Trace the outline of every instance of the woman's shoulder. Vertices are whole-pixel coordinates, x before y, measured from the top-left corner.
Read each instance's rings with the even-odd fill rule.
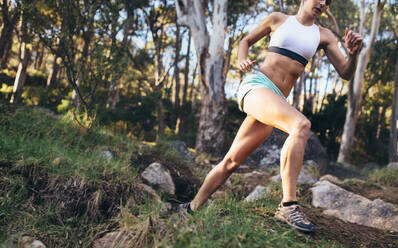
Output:
[[[288,16],[288,15],[281,12],[273,12],[268,16],[271,18],[275,21],[278,22],[285,20]]]
[[[281,12],[272,12],[265,18],[268,18],[273,25],[280,26],[278,25],[282,23],[290,16]]]

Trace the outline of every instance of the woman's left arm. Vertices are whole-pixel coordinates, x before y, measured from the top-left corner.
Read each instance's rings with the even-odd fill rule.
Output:
[[[347,61],[344,56],[338,47],[338,44],[336,38],[332,32],[328,29],[322,27],[321,40],[321,46],[324,50],[328,58],[335,68],[338,73],[343,79],[348,80],[352,79],[356,69],[358,55],[362,47],[362,43],[363,39],[360,35],[350,30],[346,29],[345,32],[345,43],[349,53]]]

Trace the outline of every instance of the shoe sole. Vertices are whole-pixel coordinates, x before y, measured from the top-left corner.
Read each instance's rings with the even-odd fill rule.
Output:
[[[316,230],[315,229],[311,230],[300,227],[293,224],[288,221],[283,215],[279,214],[275,214],[275,218],[293,227],[294,228],[304,232],[311,233],[312,233]]]

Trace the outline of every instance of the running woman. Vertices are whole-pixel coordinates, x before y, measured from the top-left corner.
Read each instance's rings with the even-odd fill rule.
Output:
[[[247,114],[237,133],[232,145],[222,161],[209,172],[197,194],[191,202],[180,205],[180,209],[192,212],[202,206],[207,200],[227,179],[240,165],[250,153],[256,149],[269,135],[274,127],[279,129],[289,134],[282,148],[280,158],[280,167],[282,180],[283,198],[276,212],[275,217],[302,231],[311,232],[315,231],[315,226],[309,222],[298,203],[296,195],[296,184],[302,166],[305,147],[309,136],[311,124],[307,118],[288,103],[286,99],[308,62],[318,49],[322,49],[340,76],[345,80],[349,80],[353,77],[356,67],[358,54],[362,46],[362,36],[346,28],[345,33],[345,44],[349,52],[347,60],[338,47],[337,39],[329,29],[315,25],[316,19],[329,8],[332,0],[302,0],[297,15],[288,15],[278,12],[273,12],[268,16],[249,34],[240,41],[238,51],[238,66],[241,71],[248,72],[252,70],[256,61],[252,61],[247,58],[249,47],[265,36],[271,35],[268,53],[265,60],[260,66],[258,70],[245,77],[238,90],[238,103],[239,109]]]

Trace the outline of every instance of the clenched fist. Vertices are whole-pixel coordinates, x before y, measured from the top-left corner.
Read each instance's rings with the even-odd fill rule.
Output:
[[[362,43],[363,39],[359,34],[352,31],[353,30],[348,30],[348,28],[346,28],[345,31],[345,38],[344,38],[346,46],[348,50],[351,55],[357,52],[359,52],[362,47]]]
[[[254,67],[256,60],[251,61],[250,59],[246,59],[246,60],[239,62],[238,68],[243,72],[245,72],[249,71]]]

